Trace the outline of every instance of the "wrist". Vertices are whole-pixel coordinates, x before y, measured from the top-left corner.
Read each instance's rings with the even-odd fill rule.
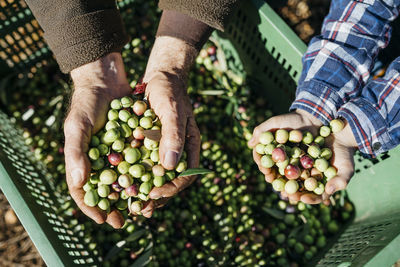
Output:
[[[350,125],[347,121],[346,119],[342,118],[341,119],[345,124],[345,125],[342,131],[339,132],[334,134],[335,138],[336,139],[340,140],[340,143],[347,147],[357,149],[358,145],[355,138],[352,130]]]
[[[115,89],[123,87],[127,84],[126,75],[122,58],[121,53],[113,52],[95,61],[86,64],[72,70],[71,73],[71,77],[74,83],[75,89],[79,90],[87,88],[113,88]]]
[[[186,81],[191,67],[194,62],[198,52],[195,47],[178,38],[166,36],[159,36],[156,40],[152,49],[150,57],[146,69],[145,74],[143,78],[143,82],[149,82],[152,78],[160,73],[164,73],[171,74],[176,76],[183,81]]]

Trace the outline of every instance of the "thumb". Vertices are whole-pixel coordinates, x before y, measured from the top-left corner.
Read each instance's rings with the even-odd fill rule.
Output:
[[[338,191],[345,189],[352,176],[354,172],[354,168],[351,163],[345,162],[347,163],[340,164],[341,168],[340,170],[339,168],[338,175],[334,177],[328,181],[325,187],[325,192],[329,195],[331,195]]]
[[[64,149],[66,166],[67,176],[67,181],[69,185],[75,188],[81,188],[85,184],[87,175],[88,175],[90,168],[90,163],[86,155],[90,138],[90,130],[92,126],[75,119],[73,117],[69,116],[66,121],[64,127],[65,141],[65,145]]]
[[[338,170],[337,175],[328,181],[325,187],[325,192],[329,195],[331,195],[338,191],[345,189],[350,180],[354,173],[354,165],[353,152],[352,148],[345,147],[336,145],[335,144],[332,148],[333,155],[332,159],[332,164]]]
[[[328,181],[326,185],[326,190],[325,190],[327,194],[331,195],[338,191],[345,189],[347,185],[350,178],[350,177],[337,176]]]
[[[177,164],[178,163],[185,144],[185,137],[187,120],[182,102],[180,98],[185,97],[181,92],[166,89],[165,87],[169,87],[173,88],[173,84],[169,82],[165,84],[156,79],[156,80],[150,82],[146,88],[151,106],[161,121],[162,127],[161,132],[162,136],[160,142],[159,149],[160,161],[164,168],[169,170],[174,169]]]
[[[161,137],[159,150],[160,156],[160,160],[163,167],[169,170],[174,169],[177,164],[179,160],[184,147],[185,141],[186,118],[181,118],[181,116],[177,116],[173,115],[171,111],[169,111],[163,114],[161,122],[163,126],[162,129],[162,137]]]
[[[90,138],[91,124],[89,123],[84,123],[81,119],[76,119],[70,114],[64,124],[65,144],[64,151],[65,155],[66,169],[67,182],[71,196],[82,211],[85,214],[100,224],[105,222],[107,216],[105,212],[101,211],[97,208],[85,205],[84,198],[85,193],[82,188],[86,181],[90,168],[90,163],[86,155]]]

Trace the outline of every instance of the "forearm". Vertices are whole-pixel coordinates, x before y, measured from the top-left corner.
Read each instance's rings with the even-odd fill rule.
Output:
[[[362,153],[373,157],[381,153],[389,150],[397,146],[400,142],[400,135],[399,131],[400,123],[400,97],[399,93],[400,89],[400,57],[398,57],[390,66],[387,70],[386,74],[383,78],[369,81],[362,91],[361,95],[352,99],[341,107],[338,113],[339,116],[345,117],[351,126],[353,133],[356,138],[359,148]]]
[[[336,117],[340,107],[354,97],[360,94],[368,78],[376,56],[380,50],[386,46],[390,38],[390,23],[398,14],[398,3],[390,6],[378,0],[372,1],[367,4],[363,2],[338,0],[340,1],[332,1],[330,12],[325,19],[321,34],[312,40],[306,53],[303,58],[303,69],[296,95],[296,100],[290,109],[304,109],[311,113],[325,123]]]
[[[62,71],[66,73],[77,67],[96,60],[112,52],[120,51],[124,44],[128,41],[119,12],[117,8],[114,0],[100,0],[96,1],[84,0],[69,0],[57,1],[43,0],[39,1],[27,0],[29,6],[44,31],[44,36],[49,46],[53,51]]]

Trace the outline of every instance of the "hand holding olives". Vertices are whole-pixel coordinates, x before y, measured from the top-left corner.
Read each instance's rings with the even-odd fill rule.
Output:
[[[352,156],[355,150],[356,144],[350,128],[340,119],[332,120],[329,125],[322,125],[317,119],[307,112],[299,110],[293,113],[277,116],[270,119],[255,128],[252,138],[249,142],[249,146],[254,148],[253,156],[260,169],[264,174],[266,181],[271,182],[275,191],[282,192],[294,201],[301,201],[311,204],[320,203],[338,190],[344,189],[352,175],[354,169]],[[274,146],[274,149],[267,149],[266,146]]]

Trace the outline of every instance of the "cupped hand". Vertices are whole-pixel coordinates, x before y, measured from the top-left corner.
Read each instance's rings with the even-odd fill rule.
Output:
[[[325,146],[330,148],[333,153],[330,163],[338,170],[337,175],[328,181],[325,187],[325,192],[321,195],[317,195],[313,193],[302,193],[298,192],[291,195],[287,195],[289,199],[296,202],[300,200],[305,203],[310,204],[317,204],[322,202],[327,203],[330,196],[337,191],[345,189],[354,172],[354,163],[353,156],[357,145],[349,125],[346,122],[344,129],[337,133],[331,135],[325,139]],[[266,131],[274,131],[281,128],[289,130],[294,129],[298,129],[304,131],[310,131],[315,137],[318,133],[319,128],[322,124],[318,119],[306,111],[300,110],[294,112],[273,117],[256,127],[254,130],[252,139],[248,143],[250,147],[254,148],[258,142],[260,134]],[[270,168],[265,168],[261,166],[261,156],[253,149],[253,157],[258,166],[259,170],[265,175],[265,180],[271,184],[277,176],[276,170]]]
[[[161,138],[159,147],[160,161],[164,168],[170,170],[174,169],[178,163],[184,150],[187,152],[187,168],[193,168],[198,167],[199,163],[200,145],[200,133],[194,118],[191,103],[186,91],[186,83],[189,70],[197,54],[197,50],[183,41],[174,37],[163,36],[156,39],[148,64],[143,81],[147,83],[146,91],[146,95],[151,106],[155,113],[160,119],[162,126]],[[154,209],[163,206],[171,196],[172,197],[190,185],[195,180],[196,176],[187,176],[185,177],[178,177],[160,187],[152,189],[149,195],[151,200],[145,204],[142,214],[147,217],[151,217]]]
[[[92,136],[104,126],[109,105],[112,99],[121,97],[130,94],[132,90],[127,82],[121,55],[118,53],[111,53],[96,61],[74,69],[71,74],[74,84],[74,89],[68,114],[64,124],[65,144],[64,150],[65,154],[67,182],[71,196],[82,211],[96,222],[100,224],[106,222],[115,228],[119,228],[123,226],[124,220],[121,214],[116,210],[112,210],[108,215],[103,211],[96,207],[90,207],[84,204],[84,198],[85,192],[82,187],[86,182],[90,172],[90,162],[87,156],[89,144]]]
[[[178,163],[184,150],[187,152],[187,168],[197,168],[199,163],[200,143],[200,133],[194,118],[189,98],[186,92],[186,86],[179,76],[169,73],[161,72],[153,76],[146,86],[146,95],[152,108],[159,118],[162,124],[161,137],[159,148],[160,161],[164,168],[168,170],[173,170]],[[167,199],[175,195],[187,187],[195,180],[196,176],[187,176],[183,177],[178,177],[167,183],[161,187],[155,187],[148,196],[155,201],[150,201],[142,212],[143,216],[150,217],[155,209],[165,204]]]

